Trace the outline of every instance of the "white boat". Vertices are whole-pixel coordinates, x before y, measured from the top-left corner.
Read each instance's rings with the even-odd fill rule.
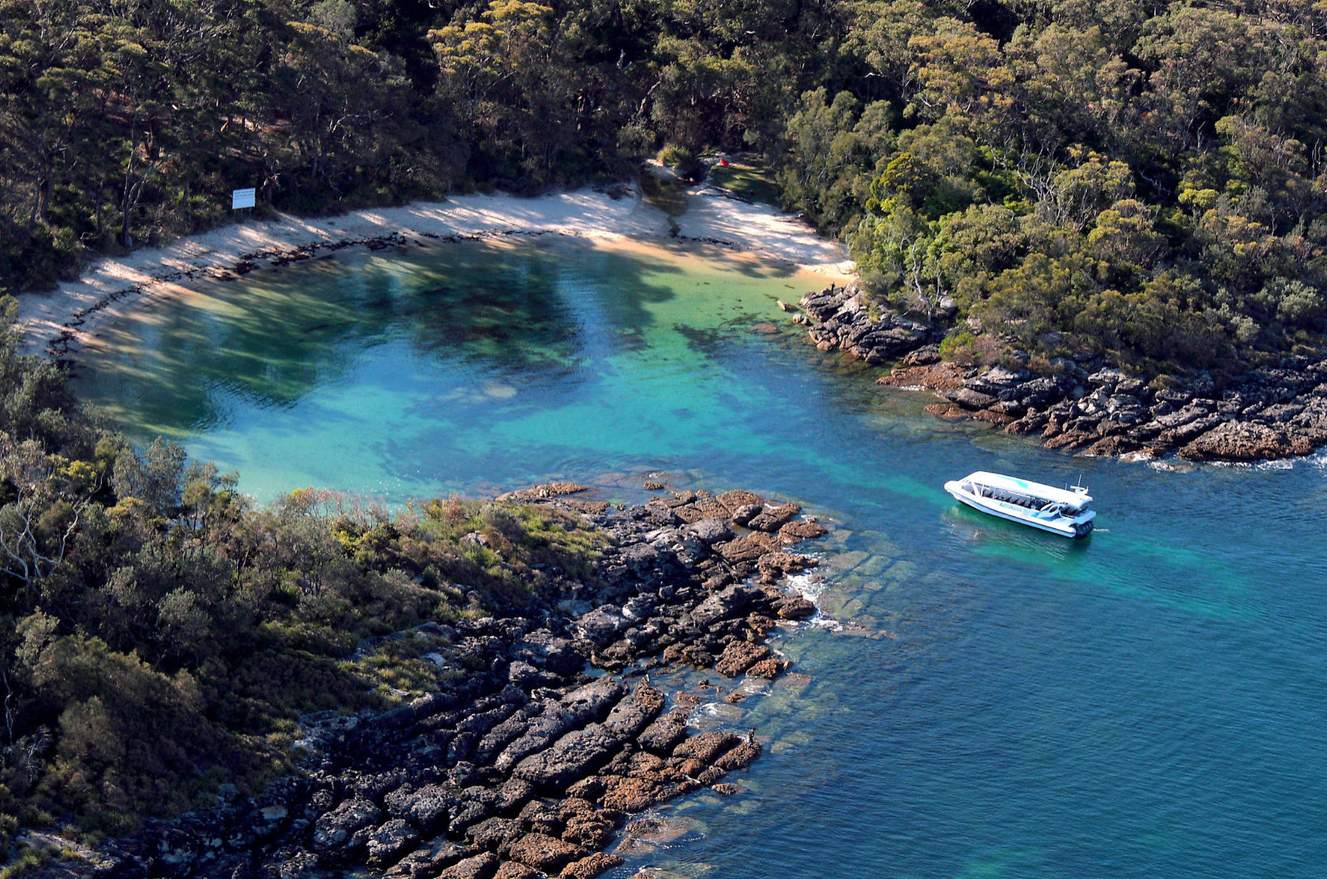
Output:
[[[1085,487],[1078,486],[1062,489],[1010,476],[979,471],[958,480],[945,482],[945,490],[961,503],[985,513],[1070,538],[1084,537],[1092,531],[1095,511],[1087,509],[1092,500]]]

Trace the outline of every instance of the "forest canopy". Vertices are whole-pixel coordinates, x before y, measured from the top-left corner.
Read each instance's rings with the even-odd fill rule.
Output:
[[[1327,4],[1322,0],[823,0],[819,2],[699,0],[493,0],[486,2],[288,0],[0,0],[0,284],[22,290],[74,273],[83,257],[189,232],[226,220],[229,189],[252,184],[268,210],[327,211],[489,186],[523,192],[632,174],[639,160],[668,145],[693,155],[707,149],[758,151],[775,169],[786,206],[804,211],[822,230],[846,237],[870,287],[893,304],[929,317],[958,310],[957,333],[999,326],[1012,344],[1046,353],[1104,353],[1134,364],[1215,366],[1316,341],[1327,320],[1323,146],[1327,109]]]

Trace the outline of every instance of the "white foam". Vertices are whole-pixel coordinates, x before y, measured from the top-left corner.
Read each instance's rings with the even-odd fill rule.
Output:
[[[786,583],[790,589],[813,603],[818,603],[818,599],[823,595],[827,587],[827,583],[823,577],[813,573],[805,572],[796,574],[791,574],[786,577]]]
[[[1291,459],[1274,459],[1260,462],[1255,465],[1255,469],[1264,471],[1287,470],[1292,470],[1295,462]]]
[[[807,621],[807,625],[813,628],[823,629],[837,633],[842,632],[846,629],[841,622],[818,611],[816,615]]]
[[[835,632],[842,632],[844,627],[841,622],[826,614],[820,605],[820,600],[829,587],[829,583],[824,577],[814,573],[806,572],[787,576],[785,582],[791,590],[805,598],[816,606],[816,613],[803,623],[809,627],[824,629]]]

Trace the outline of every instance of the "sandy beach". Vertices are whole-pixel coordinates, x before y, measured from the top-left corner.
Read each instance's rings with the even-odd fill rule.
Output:
[[[438,202],[421,202],[317,218],[282,215],[270,220],[237,223],[179,239],[169,244],[91,263],[78,280],[63,283],[53,290],[20,294],[18,323],[25,351],[64,357],[95,343],[100,329],[161,299],[187,292],[194,281],[223,280],[301,255],[368,245],[398,236],[408,242],[459,236],[514,235],[540,233],[571,235],[592,240],[672,240],[728,250],[749,257],[777,261],[816,271],[846,274],[853,268],[841,243],[823,238],[798,218],[766,205],[748,203],[709,186],[689,191],[684,212],[673,218],[643,198],[638,187],[623,186],[612,191],[584,189],[529,198],[500,194],[459,196]]]

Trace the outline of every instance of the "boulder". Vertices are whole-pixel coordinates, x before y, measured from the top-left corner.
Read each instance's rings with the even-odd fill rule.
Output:
[[[505,773],[527,756],[543,749],[571,729],[602,718],[622,697],[624,689],[610,678],[602,677],[568,693],[559,700],[544,700],[539,713],[526,725],[526,731],[509,744],[494,762],[494,766]]]
[[[381,866],[390,864],[398,860],[408,847],[418,839],[418,835],[413,827],[403,819],[396,818],[383,823],[369,835],[366,844],[369,863]]]
[[[738,741],[725,751],[713,761],[716,768],[729,772],[746,767],[758,757],[761,752],[761,746],[752,738]]]
[[[593,879],[603,873],[622,865],[625,861],[619,856],[602,852],[596,852],[588,856],[565,866],[559,875],[559,879]]]
[[[769,656],[770,652],[767,646],[745,641],[734,641],[724,650],[715,666],[716,671],[728,677],[736,677],[758,662]]]
[[[550,680],[549,676],[529,663],[521,660],[516,660],[509,665],[507,676],[510,682],[521,689],[530,690],[536,687],[546,685]]]
[[[707,545],[730,539],[733,533],[727,522],[723,519],[716,518],[700,519],[688,526],[688,530],[698,539]]]
[[[819,562],[814,558],[786,551],[779,551],[770,553],[760,558],[757,565],[762,581],[769,583],[775,582],[786,575],[798,573],[817,566]]]
[[[776,532],[786,523],[792,520],[800,511],[800,506],[791,503],[774,506],[765,506],[762,512],[750,519],[746,526],[754,530],[768,532]]]
[[[410,853],[383,874],[388,879],[413,879],[436,876],[443,870],[472,855],[473,851],[453,842],[443,842],[432,848],[420,850]]]
[[[966,388],[984,395],[1003,399],[1005,394],[1016,393],[1023,383],[1032,378],[1032,374],[1024,370],[1013,370],[1000,366],[994,366],[965,381]]]
[[[762,504],[748,504],[738,507],[732,514],[732,521],[737,525],[745,527],[755,516],[759,515],[763,508]]]
[[[683,707],[678,707],[652,721],[637,737],[637,744],[649,752],[656,754],[669,754],[686,736],[686,722],[690,711]]]
[[[471,845],[481,848],[492,850],[496,850],[508,842],[518,837],[522,831],[519,822],[513,819],[498,817],[492,817],[474,825],[466,831],[465,838]]]
[[[655,600],[651,596],[638,594],[629,599],[623,606],[622,615],[632,623],[637,623],[647,620],[654,612],[657,605]]]
[[[578,637],[588,640],[597,647],[604,647],[618,639],[631,622],[621,613],[620,609],[611,605],[605,605],[587,612],[577,619],[573,627]]]
[[[742,584],[733,584],[711,595],[698,605],[691,613],[691,618],[697,626],[706,629],[719,620],[731,618],[744,613],[749,608],[760,593],[752,587]]]
[[[790,544],[809,539],[816,539],[828,533],[828,529],[815,520],[799,520],[786,523],[779,530],[779,537],[784,544]]]
[[[718,731],[709,731],[687,738],[674,749],[673,756],[686,761],[694,761],[705,766],[713,765],[723,754],[737,745],[740,741],[736,735]]]
[[[497,798],[496,792],[487,786],[476,784],[462,789],[456,796],[455,804],[450,811],[448,829],[453,834],[461,834],[469,827],[491,816],[495,810]]]
[[[555,837],[537,833],[530,833],[508,846],[506,853],[509,858],[545,873],[555,873],[567,864],[579,858],[583,853],[578,847]]]
[[[753,562],[762,555],[774,549],[776,544],[775,540],[770,535],[758,532],[752,532],[732,540],[721,543],[715,545],[715,550],[723,559],[731,564],[746,563]]]
[[[356,834],[377,824],[382,818],[381,810],[372,802],[361,797],[355,797],[344,801],[332,810],[320,816],[314,824],[313,843],[315,850],[322,852],[331,852],[361,844],[363,840],[355,840]]]
[[[629,570],[639,577],[644,577],[661,564],[661,552],[659,548],[648,543],[638,543],[622,548],[620,555]],[[670,510],[668,514],[670,519],[675,518]]]
[[[530,784],[520,779],[510,778],[501,784],[496,791],[495,809],[503,813],[510,813],[523,804],[533,796],[534,790]]]
[[[604,807],[628,813],[643,811],[663,799],[665,794],[657,780],[630,776],[611,776],[602,797]]]
[[[664,702],[664,694],[642,682],[631,694],[619,702],[610,712],[603,724],[605,729],[622,740],[633,738],[652,722],[662,709]]]
[[[491,851],[481,853],[464,859],[443,870],[436,879],[492,879],[498,866],[498,859]]]
[[[292,852],[284,853],[278,860],[275,872],[279,879],[303,879],[317,875],[320,862],[318,856],[311,852],[303,850],[297,850]]]
[[[997,397],[973,389],[965,386],[946,393],[945,397],[965,410],[974,411],[988,408],[997,401]]]
[[[615,820],[618,813],[612,813],[605,811],[591,811],[567,817],[565,825],[561,834],[561,838],[585,850],[601,849],[609,843],[616,828]]]
[[[570,674],[580,669],[583,664],[583,659],[575,650],[570,640],[555,635],[547,629],[539,629],[525,635],[515,646],[514,655],[536,666],[558,674]]]
[[[564,787],[583,777],[607,761],[620,746],[621,738],[606,730],[601,724],[595,723],[565,734],[546,750],[526,757],[515,768],[514,775],[538,787],[553,788]]]
[[[494,875],[493,879],[542,879],[543,874],[532,868],[514,861],[506,861],[501,864]]]
[[[790,595],[780,599],[775,606],[776,613],[779,618],[785,620],[799,620],[809,618],[816,613],[817,608],[810,600],[800,595]]]
[[[1193,439],[1179,451],[1181,456],[1193,460],[1252,461],[1285,457],[1293,453],[1293,446],[1289,437],[1283,429],[1259,423],[1225,421]]]
[[[450,803],[455,794],[443,785],[429,784],[415,790],[406,792],[399,800],[399,808],[394,808],[393,812],[407,819],[422,831],[427,833],[438,829],[445,823]]]
[[[938,346],[933,344],[921,346],[904,357],[901,362],[901,366],[910,367],[927,366],[939,363],[941,359]]]
[[[788,667],[787,661],[777,657],[770,656],[755,663],[746,670],[747,674],[752,677],[772,680],[782,674]]]
[[[753,506],[759,508],[763,503],[763,499],[758,495],[752,492],[741,490],[723,492],[715,499],[724,507],[730,518],[740,510]]]

